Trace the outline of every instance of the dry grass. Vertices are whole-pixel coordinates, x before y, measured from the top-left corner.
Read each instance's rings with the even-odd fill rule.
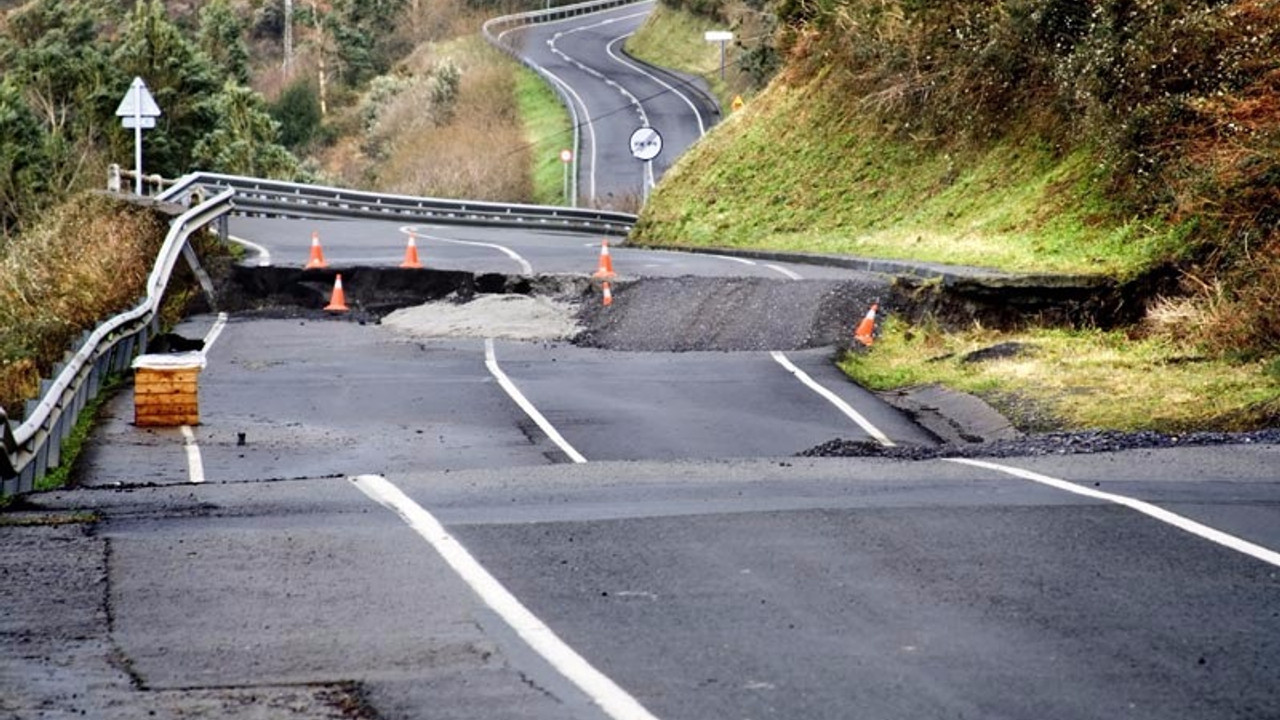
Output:
[[[68,348],[75,337],[109,315],[127,309],[138,301],[166,230],[166,224],[150,210],[94,194],[84,194],[49,214],[47,221],[0,249],[0,405],[13,414],[24,400],[36,396],[39,381]]]
[[[847,354],[841,367],[858,381],[874,389],[888,389],[935,382],[984,397],[1026,431],[1092,428],[1178,432],[1192,430],[1245,430],[1280,423],[1280,372],[1267,360],[1215,358],[1199,354],[1194,337],[1182,344],[1160,337],[1133,337],[1123,332],[1036,329],[1018,333],[1004,333],[978,327],[959,332],[945,332],[935,326],[909,327],[892,319],[883,325],[881,337],[869,352]],[[965,354],[1003,342],[1020,342],[1032,348],[1024,355],[999,360],[964,362]]]

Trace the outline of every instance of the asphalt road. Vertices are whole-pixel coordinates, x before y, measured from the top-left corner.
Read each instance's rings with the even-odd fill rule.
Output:
[[[719,118],[718,108],[709,98],[703,80],[653,68],[626,56],[621,49],[626,39],[638,29],[652,9],[654,3],[642,2],[606,11],[509,30],[500,39],[567,88],[574,105],[582,142],[577,159],[580,204],[593,207],[630,209],[692,143],[699,139]],[[640,128],[651,128],[661,136],[661,152],[649,162],[640,161],[633,155],[629,138]]]
[[[395,266],[404,259],[408,238],[413,235],[422,265],[434,269],[513,274],[590,274],[597,269],[601,242],[608,242],[615,269],[621,277],[676,277],[688,275],[710,277],[758,277],[776,279],[833,279],[864,278],[882,285],[887,282],[885,278],[838,268],[763,261],[719,255],[627,248],[620,240],[549,231],[541,232],[522,229],[408,224],[398,222],[319,220],[304,221],[279,218],[232,217],[229,222],[230,236],[248,242],[249,264],[303,268],[309,261],[313,232],[320,243],[326,262],[335,268],[363,265]]]
[[[843,379],[829,363],[829,351],[626,352],[464,337],[418,340],[355,321],[203,316],[189,319],[178,332],[212,339],[200,381],[200,425],[147,430],[132,425],[133,391],[127,387],[101,410],[70,490],[35,494],[0,518],[0,718],[617,718],[1246,718],[1280,718],[1280,446],[1260,444],[973,461],[795,457],[795,453],[835,437],[902,444],[932,442],[910,420]],[[231,230],[263,253],[253,261],[301,267],[317,231],[334,266],[398,263],[412,231],[427,265],[482,272],[591,273],[599,241],[555,234],[359,223],[234,219]],[[849,271],[619,248],[613,260],[623,276],[851,279]],[[627,28],[617,20],[556,39],[566,55],[590,36],[607,47]]]

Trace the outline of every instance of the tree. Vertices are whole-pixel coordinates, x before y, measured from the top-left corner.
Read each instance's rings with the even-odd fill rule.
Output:
[[[215,121],[213,128],[195,144],[192,160],[202,169],[233,174],[291,179],[298,173],[298,162],[286,149],[277,143],[280,125],[269,115],[262,95],[228,80],[220,93],[211,100],[209,110]]]
[[[214,120],[208,113],[208,100],[219,92],[222,75],[209,57],[183,36],[182,31],[167,18],[164,5],[160,0],[150,0],[136,6],[113,58],[114,65],[119,68],[126,80],[120,91],[127,87],[127,78],[138,76],[143,78],[163,113],[155,128],[145,133],[147,169],[168,176],[182,175],[190,168],[193,146],[210,131]],[[118,155],[128,152],[132,145],[132,137],[121,130],[113,134],[113,148]]]
[[[95,2],[66,3],[55,0],[37,0],[12,13],[0,41],[0,68],[39,126],[38,136],[21,141],[30,144],[20,153],[29,160],[39,155],[39,169],[32,172],[43,189],[39,196],[46,202],[56,202],[61,195],[101,179],[101,169],[89,161],[96,152],[113,101],[108,92],[112,75],[101,31],[106,16],[103,8]],[[13,143],[16,139],[6,134],[5,139]]]
[[[19,88],[7,77],[0,85],[0,233],[7,237],[20,229],[24,217],[29,209],[43,197],[45,171],[45,159],[42,155],[43,135],[39,120],[23,100]]]
[[[199,48],[220,68],[232,79],[241,84],[247,84],[249,80],[249,54],[244,41],[245,25],[236,14],[227,0],[212,0],[199,11],[200,22],[198,37]]]

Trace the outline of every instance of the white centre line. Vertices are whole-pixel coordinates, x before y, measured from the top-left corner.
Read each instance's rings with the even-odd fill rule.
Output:
[[[897,445],[884,433],[837,395],[814,380],[806,373],[791,362],[782,352],[774,351],[771,354],[774,359],[804,384],[820,395],[857,424],[869,435],[882,445],[886,447],[893,447]]]
[[[414,530],[433,547],[452,569],[466,582],[485,604],[502,618],[529,646],[583,692],[613,720],[658,720],[631,695],[592,665],[562,640],[483,567],[443,526],[438,520],[389,481],[379,475],[363,475],[351,478],[351,482],[370,498],[396,513]]]
[[[182,425],[181,430],[184,440],[184,447],[187,457],[189,480],[191,484],[200,484],[205,482],[205,477],[200,449],[196,441],[192,427],[188,425]]]
[[[574,463],[586,463],[587,459],[565,440],[555,428],[521,392],[500,367],[497,362],[493,338],[487,338],[485,342],[486,366],[505,391],[517,404]]]
[[[961,458],[948,458],[950,462],[1001,472],[1067,492],[1090,498],[1118,504],[1202,538],[1276,566],[1280,567],[1280,554],[1274,551],[1205,525],[1142,500],[1096,490],[1067,481],[1014,467],[986,461]]]
[[[204,483],[206,479],[200,449],[197,443],[193,428],[188,425],[182,425],[180,429],[184,440],[184,448],[187,459],[189,481],[193,484],[199,484]],[[228,321],[228,314],[223,312],[218,314],[217,319],[204,338],[201,355],[206,356],[211,346],[220,336]]]

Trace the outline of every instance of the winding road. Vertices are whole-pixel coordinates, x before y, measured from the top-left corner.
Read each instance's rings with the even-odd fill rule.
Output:
[[[618,719],[804,718],[1266,718],[1280,715],[1280,447],[1262,444],[986,460],[797,457],[797,453],[838,436],[878,445],[928,445],[937,441],[906,416],[843,378],[826,349],[667,353],[601,350],[562,342],[407,336],[384,324],[302,316],[189,317],[176,331],[206,340],[197,427],[135,427],[130,386],[102,407],[77,469],[77,488],[37,494],[17,512],[36,521],[3,527],[7,553],[0,554],[0,718],[81,717]],[[245,264],[301,268],[315,232],[333,268],[397,264],[411,236],[430,267],[507,274],[591,273],[600,241],[569,234],[391,223],[235,218],[230,231],[251,250]],[[887,278],[828,267],[623,248],[612,249],[616,270],[630,278],[757,278],[781,283],[840,280],[873,294],[886,290]],[[639,20],[634,7],[528,30],[528,45],[578,58],[606,52]],[[628,192],[624,176],[640,169],[607,140],[581,171],[596,175],[596,200]]]

